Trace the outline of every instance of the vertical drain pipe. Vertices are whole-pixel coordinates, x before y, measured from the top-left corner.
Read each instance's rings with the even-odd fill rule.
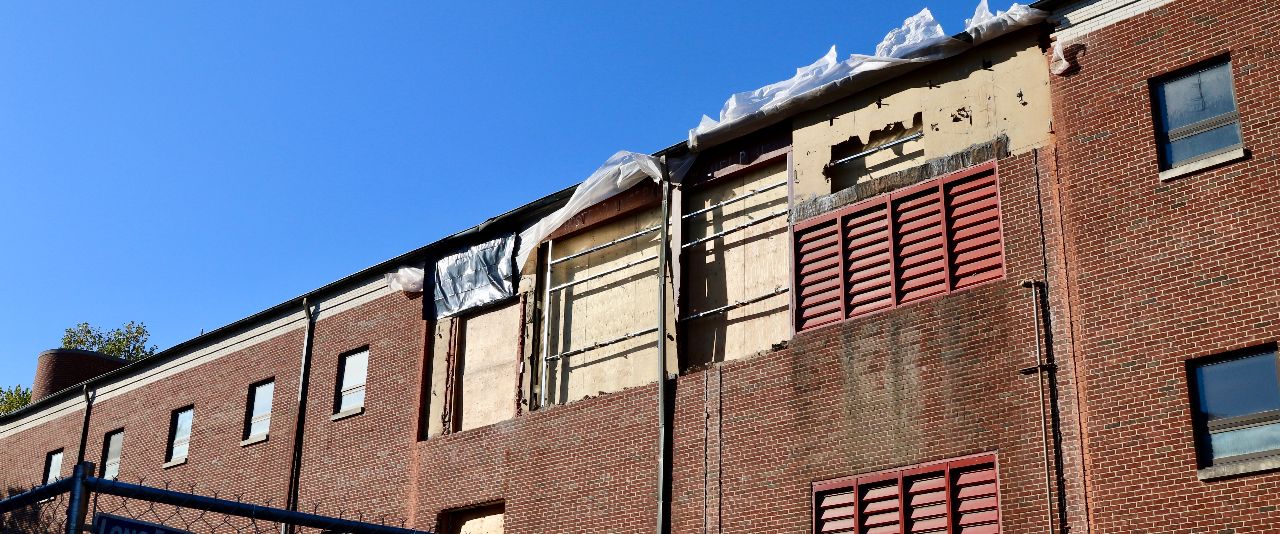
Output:
[[[1035,335],[1036,366],[1020,370],[1022,374],[1036,374],[1037,378],[1040,422],[1040,433],[1044,473],[1047,533],[1053,534],[1054,530],[1053,511],[1053,495],[1052,476],[1047,437],[1044,392],[1045,387],[1044,374],[1051,367],[1043,361],[1041,328],[1040,291],[1042,283],[1034,280],[1023,280],[1021,285],[1032,290],[1032,307]]]
[[[658,364],[659,450],[657,501],[658,509],[655,533],[665,534],[670,531],[671,458],[672,454],[671,431],[670,426],[671,420],[670,385],[666,366],[667,356],[667,316],[666,273],[669,260],[668,256],[670,205],[670,187],[666,157],[661,158],[661,180],[662,196],[658,261]]]
[[[96,395],[96,389],[90,390],[90,385],[87,381],[82,387],[82,391],[85,404],[85,408],[82,422],[82,426],[76,461],[74,465],[78,465],[85,461],[85,455],[92,409]]]
[[[302,459],[302,450],[305,427],[306,403],[308,397],[309,379],[312,356],[312,344],[315,321],[309,301],[305,296],[302,300],[302,305],[306,320],[304,335],[304,341],[300,369],[296,417],[286,505],[287,510],[296,511],[299,505],[300,481],[300,474]],[[294,529],[293,525],[281,524],[281,534],[292,533]]]

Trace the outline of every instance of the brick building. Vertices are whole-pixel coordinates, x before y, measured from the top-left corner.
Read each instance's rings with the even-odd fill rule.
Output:
[[[1280,386],[1275,349],[1280,293],[1280,212],[1268,124],[1279,110],[1272,8],[1264,3],[1096,0],[1036,3],[1045,13],[1018,10],[902,53],[918,62],[814,63],[812,73],[853,71],[785,105],[734,115],[653,156],[674,186],[645,180],[557,219],[579,198],[573,189],[555,194],[130,365],[68,350],[42,354],[33,405],[0,418],[1,482],[10,492],[68,473],[80,452],[106,476],[167,482],[300,509],[399,518],[418,528],[450,532],[744,532],[1280,532]],[[421,292],[385,275],[402,267],[423,268]],[[547,220],[556,222],[535,240],[515,240]],[[502,275],[469,277],[479,267]]]

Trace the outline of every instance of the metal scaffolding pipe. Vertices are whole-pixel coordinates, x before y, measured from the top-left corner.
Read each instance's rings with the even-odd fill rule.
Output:
[[[575,355],[580,354],[628,340],[651,333],[658,332],[657,327],[629,333],[618,337],[595,343],[589,346],[544,357],[544,362],[548,362]]]
[[[653,255],[599,273],[580,279],[575,280],[550,288],[549,291],[554,292],[576,285],[580,284],[618,272],[634,266],[658,259],[658,255]]]
[[[550,264],[558,264],[601,250],[626,241],[637,238],[652,232],[659,230],[660,226],[653,226],[603,244],[554,260],[549,260]]]
[[[542,329],[542,335],[540,347],[541,358],[540,369],[540,386],[539,393],[540,397],[539,408],[545,407],[548,402],[549,374],[548,357],[551,322],[551,288],[553,240],[548,240],[546,247],[546,262],[544,284],[545,288],[542,304],[542,315],[541,319]]]
[[[833,162],[829,166],[833,167],[859,158],[864,157],[889,148],[922,138],[924,136],[923,132],[918,132],[908,136],[888,143],[871,148]]]
[[[789,214],[789,210],[785,209],[731,228],[709,235],[681,245],[682,249],[691,247],[746,228],[779,217],[784,216]]]
[[[750,190],[746,193],[720,202],[712,205],[686,214],[682,216],[682,220],[686,219],[709,212],[715,209],[734,202],[748,198],[767,191],[781,187],[786,186],[788,182],[784,181],[757,189]]]
[[[738,301],[733,303],[680,318],[679,321],[684,322],[699,319],[704,317],[721,313],[740,307],[764,300],[774,296],[788,292],[789,288],[783,287],[779,287],[774,290],[766,294]]]

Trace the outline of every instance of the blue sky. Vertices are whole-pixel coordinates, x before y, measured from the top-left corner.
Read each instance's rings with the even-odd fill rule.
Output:
[[[928,4],[948,33],[960,32],[976,1],[907,2],[497,2],[11,2],[0,5],[0,275],[0,385],[30,384],[38,351],[58,346],[63,329],[83,321],[109,328],[133,320],[146,323],[162,349],[273,305],[580,181],[617,149],[652,152],[684,139],[703,113],[714,117],[729,94],[784,79],[837,44],[842,55],[871,52],[885,33]]]

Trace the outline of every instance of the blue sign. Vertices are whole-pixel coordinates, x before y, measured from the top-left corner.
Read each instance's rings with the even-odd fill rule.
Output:
[[[160,525],[117,516],[99,513],[93,518],[94,534],[191,534],[190,532]]]

